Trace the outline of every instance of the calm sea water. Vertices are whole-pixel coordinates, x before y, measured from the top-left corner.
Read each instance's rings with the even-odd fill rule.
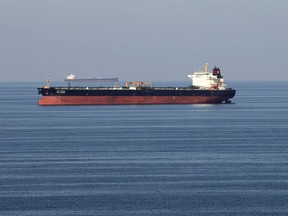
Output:
[[[26,216],[45,215],[161,215],[287,215],[288,211],[288,82],[236,82],[229,85],[237,88],[237,95],[233,100],[234,104],[208,105],[159,105],[129,106],[79,106],[41,107],[37,105],[37,83],[0,83],[0,215],[22,215]]]

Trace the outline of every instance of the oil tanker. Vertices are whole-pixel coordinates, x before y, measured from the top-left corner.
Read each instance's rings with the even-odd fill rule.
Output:
[[[236,93],[236,90],[231,88],[227,88],[220,70],[218,66],[213,68],[212,72],[208,72],[208,64],[205,63],[204,70],[196,72],[192,75],[187,76],[192,79],[192,85],[188,87],[152,87],[152,82],[126,82],[125,86],[118,86],[119,78],[76,79],[74,74],[69,74],[65,80],[69,85],[66,87],[52,87],[49,79],[48,78],[46,86],[40,87],[38,88],[38,92],[41,96],[38,103],[40,105],[112,105],[147,104],[202,104],[225,103],[231,103],[230,99],[234,97]],[[73,87],[70,83],[79,82],[91,82],[115,82],[114,87]]]

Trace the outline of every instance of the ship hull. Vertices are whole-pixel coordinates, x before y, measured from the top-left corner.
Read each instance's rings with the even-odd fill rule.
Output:
[[[50,88],[38,88],[38,93],[42,95],[39,101],[39,105],[113,105],[146,104],[197,104],[220,103],[227,101],[235,96],[236,91],[234,89],[220,90],[193,90],[186,88],[150,88],[137,90],[105,88],[74,88],[52,87]]]
[[[217,103],[221,103],[226,101],[230,99],[230,97],[220,96],[43,96],[39,101],[39,105],[117,105],[150,104],[202,104]]]

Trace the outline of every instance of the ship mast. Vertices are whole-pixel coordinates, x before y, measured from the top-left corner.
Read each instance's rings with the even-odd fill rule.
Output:
[[[48,78],[46,80],[47,83],[45,87],[43,87],[49,89],[50,88],[51,80],[52,79]]]

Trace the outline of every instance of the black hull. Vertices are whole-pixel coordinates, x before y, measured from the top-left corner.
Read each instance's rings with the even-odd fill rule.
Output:
[[[109,89],[101,88],[70,88],[53,87],[49,88],[38,88],[39,94],[46,96],[211,96],[226,97],[233,98],[237,92],[233,89],[219,90],[198,90],[185,88],[179,89],[170,89],[152,88],[136,90],[122,89],[117,89],[107,88]]]
[[[39,105],[107,105],[120,104],[124,105],[135,104],[197,104],[220,103],[225,102],[234,97],[236,92],[232,89],[222,90],[192,90],[187,88],[185,89],[158,89],[154,88],[134,90],[127,89],[97,88],[57,88],[52,87],[50,88],[38,88],[39,92],[43,97],[39,101]]]

